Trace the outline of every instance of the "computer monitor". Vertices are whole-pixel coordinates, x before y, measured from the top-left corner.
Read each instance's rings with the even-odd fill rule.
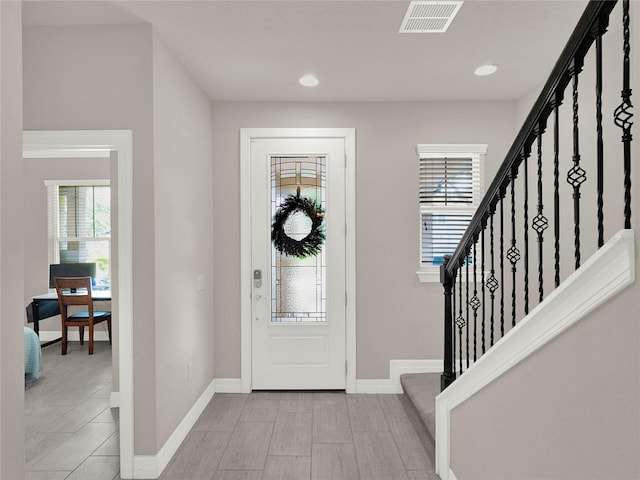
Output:
[[[55,288],[55,277],[86,277],[88,276],[92,278],[92,284],[94,283],[96,274],[96,263],[67,263],[63,264],[51,264],[49,271],[49,288]]]

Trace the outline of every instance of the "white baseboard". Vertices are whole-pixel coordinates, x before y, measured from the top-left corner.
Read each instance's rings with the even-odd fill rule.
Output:
[[[134,455],[133,460],[133,479],[157,479],[159,475],[157,468],[157,455]]]
[[[112,391],[110,395],[110,408],[119,408],[120,406],[120,393],[116,391]]]
[[[242,383],[242,379],[238,378],[214,378],[215,393],[243,393]]]
[[[41,342],[46,342],[56,340],[61,338],[61,331],[45,331],[39,330],[39,338]],[[94,332],[94,341],[109,341],[108,332],[100,329],[101,330],[96,329]],[[75,328],[68,331],[68,341],[79,341],[79,331]],[[88,332],[85,328],[85,342],[88,342]]]
[[[214,386],[216,381],[212,381],[183,419],[156,455],[134,455],[134,479],[156,479],[164,470],[173,456],[177,451],[188,434],[202,413],[213,397],[215,391]]]
[[[621,230],[565,280],[558,288],[551,293],[486,353],[436,398],[436,471],[443,480],[456,479],[451,477],[450,422],[452,410],[489,384],[577,323],[598,307],[604,304],[635,281],[634,230]]]
[[[390,369],[389,367],[390,379],[356,379],[356,393],[373,394],[399,394],[403,393],[402,387],[400,383],[400,377],[402,374],[415,373],[441,373],[443,370],[443,360],[415,359],[411,360],[390,360]]]

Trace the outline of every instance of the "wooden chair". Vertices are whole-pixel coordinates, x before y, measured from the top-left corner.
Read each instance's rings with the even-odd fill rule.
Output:
[[[56,277],[55,282],[56,288],[61,315],[62,331],[62,355],[66,355],[67,351],[67,330],[69,326],[75,326],[79,327],[79,332],[80,344],[84,345],[84,326],[88,327],[89,331],[89,340],[88,355],[93,354],[94,331],[94,325],[107,320],[109,339],[110,346],[112,344],[111,323],[111,312],[105,311],[94,311],[91,287],[91,277],[79,277],[75,278],[61,277]],[[69,305],[86,306],[86,311],[82,311],[69,315],[67,310]]]

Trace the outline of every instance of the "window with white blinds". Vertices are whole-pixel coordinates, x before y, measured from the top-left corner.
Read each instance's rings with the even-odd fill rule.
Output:
[[[110,201],[111,193],[109,184],[89,184],[73,185],[61,184],[55,182],[46,182],[48,195],[48,217],[49,263],[96,263],[95,288],[108,288],[110,284],[111,217]]]
[[[482,165],[487,145],[418,145],[419,163],[420,250],[420,270],[419,275],[423,281],[438,281],[438,268],[443,262],[444,256],[453,254],[472,217],[482,197]]]

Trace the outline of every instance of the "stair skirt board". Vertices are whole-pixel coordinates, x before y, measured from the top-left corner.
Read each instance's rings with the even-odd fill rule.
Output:
[[[497,378],[561,334],[635,281],[635,251],[633,230],[621,230],[548,296],[461,376],[436,398],[436,472],[444,480],[456,480],[451,474],[450,455],[450,417],[452,410]]]

